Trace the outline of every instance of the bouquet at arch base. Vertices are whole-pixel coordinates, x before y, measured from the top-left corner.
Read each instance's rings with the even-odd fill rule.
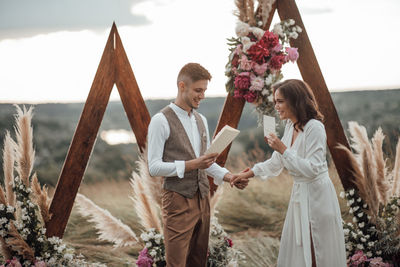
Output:
[[[236,27],[236,31],[237,37],[228,39],[230,48],[229,62],[226,65],[225,75],[229,78],[226,84],[226,90],[236,98],[244,98],[246,101],[255,105],[257,110],[260,115],[271,115],[274,110],[273,96],[271,86],[283,78],[281,70],[282,66],[290,61],[294,63],[299,58],[298,49],[289,45],[290,39],[296,39],[302,31],[300,27],[295,25],[295,21],[292,18],[275,24],[272,31],[265,31],[260,27],[264,24],[261,20],[254,23],[259,26],[251,26],[244,22],[239,20]]]

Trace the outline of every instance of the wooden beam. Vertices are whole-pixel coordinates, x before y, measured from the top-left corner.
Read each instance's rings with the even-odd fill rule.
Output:
[[[53,236],[62,237],[64,233],[74,202],[77,193],[89,159],[105,111],[108,103],[111,91],[113,87],[115,78],[114,55],[114,34],[116,31],[116,27],[114,23],[112,28],[90,91],[77,127],[71,144],[58,181],[53,199],[50,207],[51,219],[46,225],[47,230],[46,235],[49,237]]]
[[[223,109],[220,115],[216,129],[214,133],[214,138],[218,133],[226,124],[234,128],[237,128],[240,120],[245,103],[245,99],[241,98],[241,99],[234,98],[229,92],[224,104]],[[231,145],[229,145],[218,157],[216,162],[221,166],[224,166],[226,162]],[[276,4],[274,4],[270,12],[268,20],[264,27],[264,30],[268,30],[270,27],[276,8]],[[208,177],[210,185],[210,191],[212,195],[218,187],[213,182],[213,177]]]
[[[291,39],[291,47],[297,47],[300,55],[297,61],[298,66],[302,76],[303,80],[309,84],[313,91],[321,111],[325,117],[325,121],[324,122],[327,134],[327,143],[334,162],[342,183],[346,190],[355,186],[353,180],[352,170],[348,164],[349,160],[348,155],[341,150],[337,149],[337,145],[341,144],[349,148],[349,145],[345,135],[335,107],[321,71],[303,23],[297,6],[294,0],[277,0],[277,9],[281,20],[294,19],[297,25],[299,25],[303,30],[295,40]]]
[[[116,76],[116,84],[127,116],[131,127],[135,135],[137,143],[142,153],[146,145],[148,127],[151,118],[144,101],[130,64],[126,54],[124,48],[117,30],[115,30],[115,45],[116,43],[115,52]]]

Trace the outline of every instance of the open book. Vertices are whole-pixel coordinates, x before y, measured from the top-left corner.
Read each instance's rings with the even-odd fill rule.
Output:
[[[234,139],[239,133],[240,131],[227,125],[225,125],[214,138],[210,146],[206,151],[205,154],[217,153],[220,154]]]

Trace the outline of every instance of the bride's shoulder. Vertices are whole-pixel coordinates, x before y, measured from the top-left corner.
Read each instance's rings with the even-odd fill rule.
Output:
[[[325,132],[325,128],[323,123],[321,121],[314,119],[312,119],[308,121],[304,128],[304,131],[318,131]]]

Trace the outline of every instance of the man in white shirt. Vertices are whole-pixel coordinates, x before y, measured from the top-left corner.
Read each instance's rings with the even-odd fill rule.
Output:
[[[210,221],[209,186],[207,175],[213,176],[215,184],[220,185],[224,182],[229,182],[236,177],[226,169],[221,167],[215,163],[218,153],[203,155],[209,144],[209,134],[206,117],[195,111],[204,97],[211,75],[204,67],[196,63],[188,63],[180,71],[177,79],[178,93],[176,100],[152,117],[148,130],[148,160],[150,176],[164,176],[162,206],[166,261],[168,267],[183,267],[187,266],[194,267],[206,267]],[[234,185],[240,189],[246,187],[248,181],[242,181]]]

